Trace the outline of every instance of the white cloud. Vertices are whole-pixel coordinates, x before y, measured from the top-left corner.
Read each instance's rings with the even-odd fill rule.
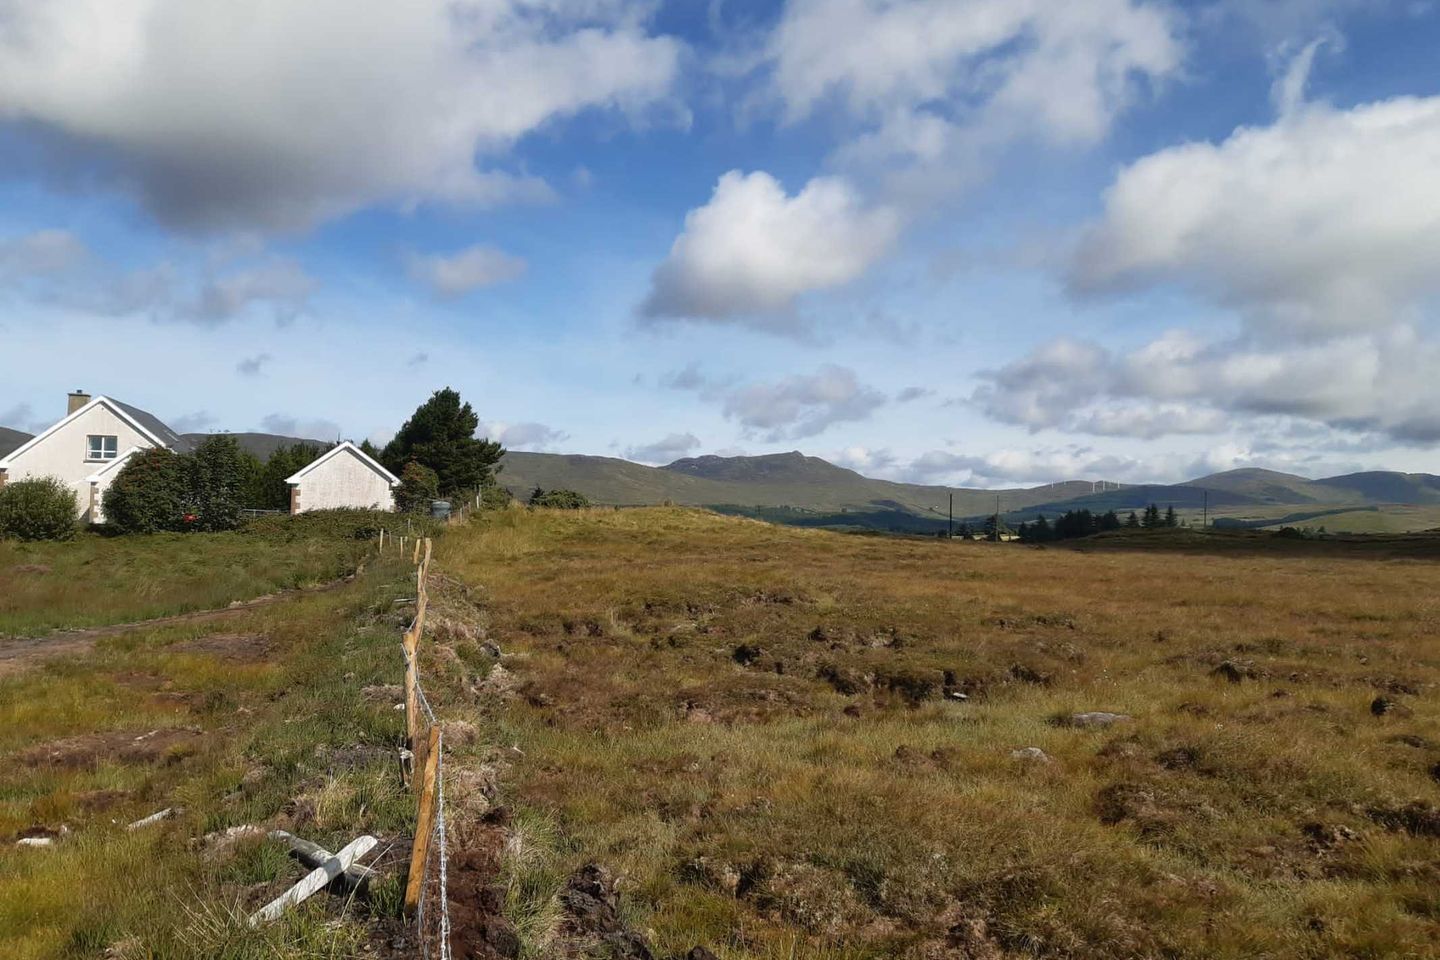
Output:
[[[795,375],[770,383],[754,383],[734,388],[725,394],[722,410],[725,416],[740,423],[749,435],[761,437],[766,443],[800,439],[820,434],[834,424],[865,420],[887,402],[884,394],[860,382],[854,370],[834,365],[825,365],[812,375]]]
[[[987,380],[971,398],[991,418],[1037,430],[1052,428],[1103,435],[1151,438],[1166,434],[1215,432],[1234,425],[1230,415],[1298,417],[1348,432],[1383,434],[1400,443],[1440,444],[1440,382],[1433,374],[1440,366],[1440,344],[1401,324],[1377,331],[1294,343],[1274,343],[1246,339],[1206,342],[1184,332],[1171,333],[1127,354],[1114,353],[1095,344],[1062,340],[984,376]]]
[[[684,229],[665,260],[654,272],[650,293],[640,310],[649,318],[676,317],[720,320],[788,311],[803,293],[840,286],[857,278],[892,246],[899,226],[895,212],[882,207],[867,207],[844,179],[817,176],[792,198],[775,178],[761,170],[747,175],[734,169],[721,177],[708,204],[688,212]]]
[[[1271,126],[1239,129],[1221,144],[1195,143],[1161,150],[1124,168],[1106,194],[1104,213],[1081,243],[1071,271],[1072,286],[1084,293],[1167,282],[1181,285],[1223,305],[1236,308],[1259,329],[1287,336],[1324,336],[1388,326],[1419,301],[1440,292],[1440,158],[1440,98],[1403,97],[1344,110],[1292,103],[1294,90],[1280,94],[1290,110]]]
[[[373,203],[478,202],[545,196],[549,188],[530,177],[477,168],[475,160],[497,161],[520,137],[588,108],[618,109],[634,115],[668,98],[678,71],[681,43],[645,32],[642,3],[537,2],[530,0],[375,0],[360,14],[345,0],[251,3],[241,17],[227,0],[0,0],[0,117],[32,123],[120,182],[132,184],[149,210],[164,221],[189,227],[299,228]]]
[[[527,266],[526,261],[490,246],[474,245],[450,255],[409,255],[407,268],[412,279],[429,287],[436,295],[447,298],[457,298],[480,288],[516,279],[523,275]]]
[[[834,102],[867,132],[872,142],[861,152],[893,154],[934,161],[952,153],[956,136],[996,143],[1031,134],[1055,142],[1093,142],[1106,132],[1114,116],[1131,101],[1136,77],[1160,78],[1177,70],[1182,58],[1176,19],[1161,3],[1115,0],[1070,3],[1032,0],[792,0],[771,39],[767,59],[773,65],[772,85],[788,119],[795,122]]]
[[[701,442],[693,433],[672,433],[652,443],[629,447],[625,452],[626,459],[649,464],[667,464],[686,456],[700,446]]]
[[[498,442],[508,449],[523,450],[545,450],[556,444],[570,438],[567,433],[539,422],[525,422],[509,423],[498,421],[480,423],[475,435]]]

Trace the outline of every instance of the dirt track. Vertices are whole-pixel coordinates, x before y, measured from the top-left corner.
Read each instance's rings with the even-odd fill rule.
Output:
[[[247,612],[256,608],[288,601],[300,596],[329,591],[354,580],[354,574],[312,588],[284,591],[243,601],[236,601],[225,607],[196,611],[139,621],[88,628],[54,631],[38,637],[0,638],[0,677],[18,672],[38,662],[56,657],[83,653],[93,649],[96,640],[142,629],[178,624],[218,621]]]

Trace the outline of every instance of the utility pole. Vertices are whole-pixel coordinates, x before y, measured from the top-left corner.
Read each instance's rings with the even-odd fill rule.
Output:
[[[949,501],[947,525],[947,537],[952,540],[954,534],[953,523],[953,491],[949,493]]]
[[[1202,492],[1203,496],[1202,515],[1202,530],[1208,526],[1208,489],[1204,489]]]

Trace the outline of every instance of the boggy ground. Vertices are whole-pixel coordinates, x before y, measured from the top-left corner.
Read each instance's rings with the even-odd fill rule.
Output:
[[[608,870],[629,955],[679,956],[700,943],[723,957],[1424,957],[1440,951],[1440,643],[1440,564],[1412,559],[1111,549],[1095,551],[854,536],[779,528],[685,509],[573,512],[512,510],[478,519],[447,534],[442,569],[469,587],[502,661],[474,688],[505,811],[502,872],[505,913],[529,954],[585,953],[574,935],[576,886],[594,863]],[[1073,721],[1077,712],[1124,714],[1120,720]]]

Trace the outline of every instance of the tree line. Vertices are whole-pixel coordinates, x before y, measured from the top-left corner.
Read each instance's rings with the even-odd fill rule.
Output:
[[[1127,528],[1136,529],[1174,528],[1180,525],[1174,509],[1171,505],[1162,514],[1157,505],[1152,503],[1140,515],[1132,511],[1123,521],[1113,509],[1101,514],[1085,509],[1068,511],[1051,523],[1042,514],[1033,522],[1020,524],[1017,531],[1021,543],[1038,543],[1087,537],[1097,533]]]

